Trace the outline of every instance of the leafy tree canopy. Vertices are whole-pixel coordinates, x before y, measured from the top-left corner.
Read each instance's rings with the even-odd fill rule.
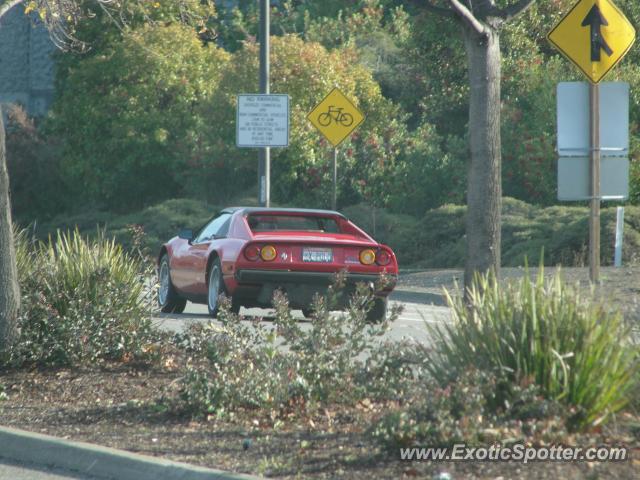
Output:
[[[227,53],[213,45],[204,46],[192,28],[177,23],[166,25],[145,25],[137,29],[124,32],[120,40],[112,42],[108,48],[87,58],[68,70],[65,89],[60,92],[48,123],[50,132],[62,138],[64,161],[70,185],[78,197],[88,196],[85,201],[114,208],[127,208],[184,193],[178,177],[192,163],[207,155],[211,143],[202,134],[206,120],[201,113],[204,103],[212,97],[229,58]]]

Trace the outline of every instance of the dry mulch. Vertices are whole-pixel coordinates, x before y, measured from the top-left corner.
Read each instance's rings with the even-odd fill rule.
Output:
[[[195,420],[178,412],[168,399],[176,397],[181,368],[179,356],[172,356],[155,366],[116,364],[96,366],[91,368],[0,372],[0,384],[7,398],[0,402],[0,424],[165,458],[234,471],[287,478],[337,478],[364,479],[429,478],[440,472],[448,472],[453,479],[487,478],[562,479],[602,478],[619,479],[640,479],[640,443],[636,432],[625,425],[639,421],[628,415],[620,416],[623,425],[613,432],[599,433],[599,439],[609,444],[626,444],[632,447],[632,460],[618,463],[510,463],[470,462],[460,463],[402,462],[381,451],[366,435],[365,429],[383,414],[388,406],[364,403],[348,408],[341,406],[310,414],[293,413],[276,418],[261,416],[249,410],[221,419],[212,417]],[[637,304],[640,269],[606,270],[600,293],[630,305]],[[459,272],[439,271],[406,275],[402,281],[406,289],[417,283],[421,288],[439,288],[441,284],[450,285]],[[584,271],[566,269],[568,280],[583,280]]]
[[[622,440],[634,447],[633,460],[620,463],[532,463],[528,464],[477,462],[456,463],[402,462],[380,451],[363,432],[363,425],[368,425],[383,414],[384,406],[366,403],[348,409],[324,410],[312,416],[293,414],[288,417],[274,419],[243,412],[225,420],[213,418],[194,420],[165,407],[162,400],[174,392],[179,375],[175,366],[158,368],[114,365],[93,369],[22,372],[6,372],[0,375],[8,396],[0,405],[0,424],[57,436],[205,466],[285,478],[347,478],[351,479],[394,478],[425,478],[446,470],[455,479],[487,478],[562,479],[597,478],[636,479],[640,470],[640,442],[627,434]],[[608,435],[609,443],[621,443]]]

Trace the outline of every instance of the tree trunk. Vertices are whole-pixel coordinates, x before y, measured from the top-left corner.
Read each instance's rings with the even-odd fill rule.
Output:
[[[465,288],[471,286],[475,272],[485,273],[492,269],[499,276],[500,262],[501,228],[501,147],[500,124],[501,97],[500,93],[501,71],[501,61],[499,41],[499,31],[487,26],[486,35],[480,35],[468,28],[463,27],[469,68],[470,94],[469,133],[471,157],[469,164],[468,176],[466,237]]]
[[[16,257],[13,235],[9,194],[9,181],[7,169],[5,143],[5,134],[2,110],[0,106],[0,351],[3,351],[14,342],[18,334],[17,319],[20,301],[20,294],[17,276]]]

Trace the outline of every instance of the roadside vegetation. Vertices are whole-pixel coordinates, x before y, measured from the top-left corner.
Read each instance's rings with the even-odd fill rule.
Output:
[[[395,463],[399,447],[418,445],[447,446],[462,442],[473,445],[525,443],[542,446],[555,443],[589,445],[608,441],[632,446],[637,432],[638,350],[619,314],[563,282],[561,275],[545,280],[542,268],[534,281],[528,276],[504,284],[491,277],[477,277],[468,306],[460,296],[447,294],[453,321],[428,328],[434,341],[428,345],[384,342],[380,338],[401,313],[396,307],[384,323],[368,324],[365,317],[373,299],[365,287],[356,292],[346,313],[331,316],[330,310],[341,283],[340,274],[326,296],[315,298],[310,324],[304,329],[292,315],[285,294],[275,294],[273,318],[247,321],[230,312],[230,302],[223,298],[219,321],[193,325],[180,334],[161,333],[153,327],[150,316],[147,260],[137,231],[136,258],[100,233],[93,241],[77,232],[61,233],[44,243],[29,239],[24,231],[17,234],[23,305],[20,342],[2,356],[0,416],[14,426],[48,425],[48,431],[64,433],[76,420],[58,425],[59,413],[48,414],[49,409],[64,408],[81,424],[95,423],[91,439],[111,445],[120,421],[131,422],[144,432],[170,422],[172,432],[192,431],[195,424],[204,433],[213,427],[238,431],[240,452],[250,450],[255,440],[261,449],[272,448],[271,439],[302,428],[307,434],[295,447],[288,446],[275,455],[228,468],[279,476],[305,472],[312,477],[314,460],[332,435],[347,435],[361,447],[346,446],[348,455],[341,467],[356,471],[370,463],[390,475],[401,474],[405,466]],[[48,404],[36,418],[16,413],[12,402],[25,402],[24,393],[37,386],[45,391]],[[65,384],[69,375],[95,383],[91,390],[76,389],[79,383]],[[63,400],[70,387],[77,399]],[[300,452],[292,461],[290,447]],[[96,400],[108,402],[96,408]]]
[[[534,445],[615,443],[637,447],[640,443],[638,349],[629,330],[637,327],[591,293],[566,285],[561,276],[501,282],[490,276],[476,278],[469,305],[452,292],[446,296],[453,322],[429,329],[433,344],[386,343],[381,339],[400,311],[378,325],[365,322],[373,300],[366,290],[358,290],[345,314],[329,314],[340,278],[325,297],[318,297],[307,329],[297,323],[283,294],[273,297],[273,318],[247,320],[232,313],[225,299],[218,322],[192,326],[177,335],[160,332],[153,323],[155,253],[182,227],[198,228],[222,206],[256,204],[256,151],[235,148],[235,94],[257,91],[256,2],[158,1],[142,5],[125,1],[119,26],[88,2],[80,2],[92,21],[78,24],[75,35],[92,46],[88,52],[58,55],[56,98],[48,116],[33,120],[18,106],[9,111],[7,150],[15,219],[25,229],[16,234],[21,304],[18,341],[0,356],[0,416],[2,423],[154,453],[207,452],[184,460],[277,476],[338,476],[350,469],[356,478],[395,478],[435,474],[431,465],[398,464],[398,447],[522,442]],[[466,206],[468,84],[460,32],[413,3],[390,0],[329,1],[321,2],[282,1],[273,7],[272,92],[291,95],[291,139],[289,148],[273,150],[272,197],[276,206],[329,207],[332,150],[306,120],[307,112],[336,85],[367,115],[363,125],[339,147],[338,209],[397,252],[401,268],[450,268],[463,266]],[[502,265],[586,265],[588,212],[586,205],[555,205],[555,83],[577,78],[544,38],[569,1],[541,0],[502,33],[503,77],[503,168]],[[640,142],[631,136],[631,197],[625,212],[623,263],[636,266],[640,258]],[[628,81],[634,93],[640,91],[640,54],[636,48],[610,78]],[[608,206],[602,212],[602,265],[612,264],[615,208]],[[488,473],[477,463],[458,466],[471,476],[521,478],[528,474],[501,463]],[[596,476],[589,465],[563,464],[557,477]],[[631,97],[631,132],[640,126],[640,95]],[[635,464],[615,464],[597,471],[622,478]],[[617,0],[630,18],[640,18],[640,2]]]
[[[123,251],[122,247],[99,232],[94,240],[85,239],[77,230],[69,233],[58,233],[46,242],[31,240],[24,230],[16,235],[17,261],[22,300],[18,324],[20,335],[9,351],[2,353],[3,365],[16,367],[47,366],[56,367],[86,365],[107,360],[130,361],[147,359],[157,348],[158,332],[152,327],[151,310],[154,300],[153,289],[146,284],[148,271],[142,261]]]

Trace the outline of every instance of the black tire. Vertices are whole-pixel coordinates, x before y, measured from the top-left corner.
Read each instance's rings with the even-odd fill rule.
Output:
[[[218,257],[211,262],[207,278],[207,305],[209,314],[212,318],[216,318],[219,308],[219,296],[225,292],[224,287],[224,282],[222,276],[221,263]]]
[[[171,281],[169,260],[167,254],[164,254],[160,261],[158,269],[158,278],[160,285],[157,296],[158,306],[163,313],[182,313],[186,306],[187,300],[181,297],[180,297]]]
[[[310,308],[302,308],[302,313],[305,318],[309,319],[313,318],[315,311]]]
[[[207,278],[207,305],[209,314],[212,318],[216,318],[218,313],[220,304],[219,299],[220,295],[228,296],[222,274],[221,263],[219,258],[215,258],[210,265],[209,272]],[[232,298],[230,311],[235,314],[239,313],[241,307],[240,303]],[[215,280],[216,274],[218,277],[217,284],[217,285],[212,284],[212,281]]]
[[[370,323],[378,323],[383,322],[386,318],[387,311],[388,301],[387,297],[374,297],[373,304],[367,314],[367,321]]]

